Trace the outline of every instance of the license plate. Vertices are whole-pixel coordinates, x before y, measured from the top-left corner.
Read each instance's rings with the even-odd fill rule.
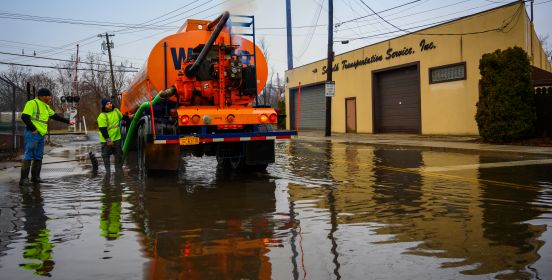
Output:
[[[199,137],[191,136],[186,136],[181,138],[180,139],[180,145],[198,145],[199,143]]]

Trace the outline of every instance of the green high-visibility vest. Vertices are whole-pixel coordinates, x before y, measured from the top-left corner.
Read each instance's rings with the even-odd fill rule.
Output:
[[[121,139],[121,134],[119,125],[123,117],[122,113],[116,107],[112,111],[108,112],[103,112],[98,116],[97,121],[99,128],[105,127],[107,128],[109,137],[112,141],[116,141]],[[100,131],[99,133],[100,142],[104,143],[106,140]]]
[[[37,98],[34,99],[27,102],[26,103],[24,108],[22,114],[26,114],[30,116],[33,124],[36,128],[39,134],[43,136],[47,133],[48,129],[48,119],[56,113],[51,109],[49,105]]]

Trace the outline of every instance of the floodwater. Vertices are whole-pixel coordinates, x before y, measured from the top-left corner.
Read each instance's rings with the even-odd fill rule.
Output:
[[[181,174],[166,174],[152,178],[141,178],[132,164],[119,175],[106,176],[102,169],[94,176],[85,162],[75,163],[84,169],[82,174],[63,176],[63,171],[45,168],[45,172],[59,172],[39,188],[20,188],[14,183],[0,186],[13,214],[1,216],[0,279],[25,279],[49,276],[58,279],[552,279],[552,161],[545,158],[486,155],[407,149],[377,148],[369,145],[294,140],[277,143],[277,160],[264,173],[230,174],[217,171],[215,158],[186,158],[185,169]]]

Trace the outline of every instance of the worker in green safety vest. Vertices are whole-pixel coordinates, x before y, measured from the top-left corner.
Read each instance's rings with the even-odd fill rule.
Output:
[[[55,120],[73,125],[75,122],[62,117],[53,111],[48,104],[52,98],[51,91],[45,88],[38,89],[37,98],[27,101],[23,110],[21,117],[26,126],[24,133],[24,157],[22,162],[21,173],[19,184],[24,186],[28,181],[29,170],[31,173],[31,181],[35,183],[43,182],[40,177],[41,168],[44,151],[44,137],[48,130],[48,120],[51,118]]]
[[[101,144],[101,149],[102,157],[106,171],[106,172],[110,172],[110,156],[114,154],[116,170],[117,169],[121,168],[123,163],[122,159],[121,134],[120,127],[121,120],[129,121],[129,117],[122,114],[119,109],[113,107],[112,101],[103,97],[101,103],[102,105],[102,110],[97,119],[99,130],[99,136]]]

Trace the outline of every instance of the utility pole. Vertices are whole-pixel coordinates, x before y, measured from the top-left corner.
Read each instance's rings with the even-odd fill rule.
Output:
[[[73,86],[74,92],[78,97],[78,72],[79,54],[79,44],[77,44],[76,47],[77,47],[76,51],[75,68],[75,76],[73,80]]]
[[[30,82],[27,82],[26,86],[27,100],[28,102],[31,98],[31,87]]]
[[[68,111],[67,114],[68,119],[73,120],[77,120],[78,122],[78,116],[77,118],[78,111],[74,101],[79,96],[78,91],[78,75],[79,53],[79,44],[77,44],[76,47],[76,51],[75,64],[74,75],[72,83],[71,91],[70,95],[71,97],[69,102],[67,102]],[[76,123],[68,126],[68,130],[71,131],[76,132],[76,128],[77,124]]]
[[[333,52],[333,0],[329,0],[328,3],[328,43],[327,66],[327,72],[326,89],[328,86],[328,84],[332,84],[333,60],[334,55]],[[331,125],[332,113],[331,115],[332,107],[332,97],[326,95],[326,116],[325,135],[326,137],[331,136]]]
[[[12,108],[12,152],[16,152],[16,106],[16,88],[15,84],[12,84],[12,101],[13,99]]]
[[[114,36],[114,34],[108,34],[106,31],[105,35],[101,34],[97,37],[101,37],[105,36],[106,42],[105,46],[106,50],[107,48],[109,61],[111,80],[112,88],[111,99],[112,103],[117,107],[119,106],[118,97],[116,92],[115,85],[113,67],[112,60],[111,49],[113,46],[112,42],[110,42],[109,38],[110,36]]]
[[[533,21],[533,6],[534,0],[530,0],[530,8],[531,16],[530,20],[532,24]]]
[[[292,34],[291,9],[291,5],[290,0],[286,0],[286,11],[287,41],[287,58],[288,70],[293,69],[293,60],[292,41]]]
[[[530,23],[531,29],[532,30],[534,30],[533,21],[533,0],[529,0],[530,4],[530,19],[531,25]],[[530,60],[532,64],[534,61],[533,41],[533,37],[531,34],[530,39],[530,49],[531,47]]]
[[[280,82],[279,74],[277,71],[276,75],[277,73],[277,91],[276,102],[277,100],[276,104],[276,107],[279,108],[280,98],[281,91]]]

